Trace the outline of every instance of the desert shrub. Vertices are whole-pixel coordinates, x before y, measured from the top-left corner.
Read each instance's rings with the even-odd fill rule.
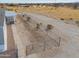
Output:
[[[42,25],[42,23],[39,24]]]
[[[27,17],[27,21],[30,21],[31,17]]]
[[[25,16],[23,15],[22,15],[23,17]]]
[[[53,26],[50,24],[47,25],[47,30],[51,30],[54,26]]]
[[[77,9],[78,6],[76,2],[73,7],[73,9]]]
[[[40,28],[40,24],[36,24],[36,29],[39,29]]]
[[[37,23],[35,28],[36,30],[40,29],[40,28],[42,25],[42,23]]]
[[[73,20],[73,18],[70,18],[70,20]]]
[[[79,25],[79,21],[76,21],[76,24]]]
[[[60,20],[64,20],[64,18],[60,18]]]

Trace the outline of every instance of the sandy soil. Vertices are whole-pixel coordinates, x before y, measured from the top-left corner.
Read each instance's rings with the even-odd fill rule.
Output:
[[[79,57],[78,51],[79,47],[78,49],[79,43],[78,44],[79,36],[78,38],[79,34],[79,28],[75,25],[67,24],[60,20],[56,20],[56,19],[49,18],[45,16],[37,14],[28,13],[26,14],[28,15],[24,17],[22,15],[18,15],[16,18],[16,22],[15,26],[17,31],[17,33],[19,37],[18,41],[19,39],[21,43],[23,47],[22,49],[19,44],[20,44],[20,43],[18,44],[21,50],[23,49],[24,57],[75,57]],[[54,28],[50,31],[46,32],[46,30],[45,32],[47,24],[50,24],[54,26]],[[35,28],[36,25],[34,25],[38,23],[42,23],[44,25],[42,25],[40,30],[36,31]],[[32,17],[31,18],[31,21],[28,23],[23,20],[26,20],[27,17],[28,16]],[[59,47],[58,46],[59,39],[61,39],[61,42],[59,43],[61,43]],[[44,44],[43,46],[43,44],[45,41],[47,45]],[[39,45],[42,44],[41,47],[41,49]],[[26,51],[29,55],[27,56]],[[30,47],[31,45],[33,47]],[[30,52],[27,52],[28,50]],[[27,47],[28,45],[29,47]],[[44,47],[46,46],[46,48]],[[24,52],[25,50],[25,54]],[[45,48],[45,51],[44,49]],[[27,51],[26,50],[27,48]],[[30,50],[31,49],[33,50]]]

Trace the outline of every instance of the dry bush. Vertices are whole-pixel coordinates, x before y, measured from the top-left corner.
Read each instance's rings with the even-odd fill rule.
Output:
[[[75,21],[78,26],[79,26],[79,21]]]
[[[26,15],[21,15],[24,17]]]
[[[36,24],[36,29],[40,29],[40,24]]]
[[[73,18],[70,18],[70,20],[73,20]]]
[[[60,20],[64,20],[64,18],[60,18]]]
[[[36,25],[36,29],[40,29],[40,26],[42,26],[42,23],[37,23]]]
[[[47,26],[47,30],[50,30],[55,27],[49,24]]]
[[[27,21],[30,21],[31,17],[27,17]]]
[[[39,24],[42,25],[42,23]]]

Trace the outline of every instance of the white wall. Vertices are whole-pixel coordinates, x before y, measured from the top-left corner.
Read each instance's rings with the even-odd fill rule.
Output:
[[[4,50],[7,50],[7,29],[6,20],[4,18],[4,24],[3,28],[4,32]]]

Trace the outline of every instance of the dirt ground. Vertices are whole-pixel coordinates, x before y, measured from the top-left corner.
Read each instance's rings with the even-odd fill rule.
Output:
[[[17,15],[16,20],[15,26],[17,31],[17,33],[21,41],[23,48],[24,57],[79,57],[78,51],[79,47],[78,49],[79,42],[78,44],[79,29],[76,25],[68,24],[64,23],[63,21],[50,18],[47,17],[43,15],[30,13],[28,13],[24,16],[23,17],[21,13],[21,15]],[[51,24],[51,25],[55,27],[50,31],[46,32],[46,28],[47,24]],[[38,23],[42,23],[41,29],[37,30],[35,30],[36,24]],[[27,18],[27,16],[31,17],[31,21],[30,22],[26,22]],[[61,39],[60,47],[59,45],[58,47],[59,43],[59,39]],[[21,49],[22,51],[22,48]]]

